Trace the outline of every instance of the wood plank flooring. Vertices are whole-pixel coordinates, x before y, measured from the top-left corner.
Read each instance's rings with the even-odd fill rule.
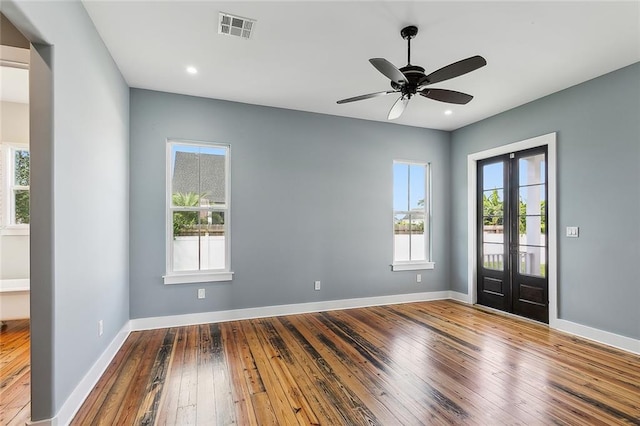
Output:
[[[314,425],[521,424],[640,424],[640,357],[550,330],[545,326],[492,313],[451,301],[435,301],[171,328],[132,333],[73,420],[73,425],[264,425]]]
[[[5,322],[0,328],[0,425],[25,425],[30,417],[30,341],[29,320],[15,320]]]

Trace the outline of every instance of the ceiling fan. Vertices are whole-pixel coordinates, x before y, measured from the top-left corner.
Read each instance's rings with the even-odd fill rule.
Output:
[[[487,62],[482,56],[475,56],[464,59],[446,66],[426,75],[423,67],[411,64],[411,41],[417,34],[418,30],[417,26],[407,26],[401,30],[401,36],[408,42],[408,64],[399,69],[384,58],[373,58],[369,60],[375,68],[391,80],[391,90],[362,95],[337,101],[338,105],[396,93],[401,93],[399,98],[392,107],[388,115],[388,119],[392,120],[401,116],[411,98],[417,94],[438,101],[456,104],[466,104],[473,99],[472,95],[451,90],[434,88],[428,88],[429,85],[457,77],[485,66]]]

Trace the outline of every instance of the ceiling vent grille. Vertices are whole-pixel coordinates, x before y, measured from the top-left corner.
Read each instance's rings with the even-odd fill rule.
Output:
[[[238,37],[245,39],[250,39],[255,26],[256,20],[232,15],[226,13],[220,12],[219,17],[218,33],[231,36]]]

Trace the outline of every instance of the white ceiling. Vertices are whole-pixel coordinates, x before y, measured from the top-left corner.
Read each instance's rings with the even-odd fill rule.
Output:
[[[406,64],[406,43],[398,33],[406,24],[419,26],[418,37],[412,41],[412,64],[423,66],[428,73],[457,60],[478,54],[486,58],[488,65],[474,72],[433,86],[470,93],[476,97],[468,105],[450,105],[420,97],[412,99],[399,124],[446,130],[455,129],[636,62],[640,61],[640,1],[614,2],[562,2],[516,1],[510,2],[458,1],[436,2],[360,1],[284,2],[262,1],[241,2],[187,1],[106,1],[84,0],[85,7],[128,84],[134,87],[371,120],[384,121],[396,97],[392,95],[341,105],[335,103],[339,99],[390,89],[388,80],[368,63],[369,58],[384,57],[400,68]],[[257,19],[252,40],[244,40],[216,34],[219,11]],[[184,69],[190,65],[198,67],[198,75],[188,75]],[[454,112],[448,116],[443,114],[447,108]]]

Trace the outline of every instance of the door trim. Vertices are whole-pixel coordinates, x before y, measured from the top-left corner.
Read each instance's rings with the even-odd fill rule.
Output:
[[[548,197],[548,215],[547,219],[548,233],[548,261],[549,323],[549,327],[558,328],[557,281],[557,240],[558,236],[557,229],[556,154],[556,132],[547,134],[468,155],[467,160],[468,196],[467,200],[468,216],[468,293],[469,303],[473,304],[477,303],[477,249],[477,161],[514,152],[547,145]]]

